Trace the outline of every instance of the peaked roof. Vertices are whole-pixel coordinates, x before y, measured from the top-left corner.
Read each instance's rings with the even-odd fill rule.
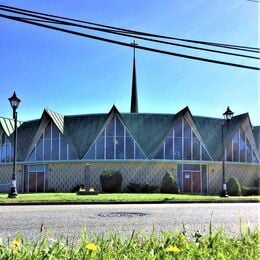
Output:
[[[51,118],[55,124],[58,128],[61,133],[63,134],[64,130],[64,116],[58,113],[51,110],[45,108],[44,110]]]
[[[2,128],[6,135],[9,136],[13,133],[14,129],[14,121],[13,119],[3,118],[5,117],[0,117],[0,126],[2,126]],[[22,123],[21,121],[17,121],[17,127],[19,127]]]
[[[222,124],[224,123],[224,119],[213,118],[198,116],[193,116],[193,119],[201,135],[203,140],[205,143],[210,154],[213,158],[215,160],[221,160],[222,156]],[[224,130],[224,134],[225,142],[226,142],[232,138],[243,122],[248,116],[248,114],[240,114],[242,115],[234,116],[232,119],[229,124],[228,130],[225,126]]]
[[[139,113],[120,113],[114,105],[108,113],[68,116],[64,116],[51,110],[45,109],[40,119],[19,123],[18,132],[18,160],[24,160],[41,135],[43,130],[48,124],[52,120],[57,127],[78,154],[78,158],[82,159],[106,125],[113,116],[118,116],[145,154],[148,159],[153,159],[161,144],[172,129],[179,118],[185,117],[189,122],[214,161],[221,160],[221,154],[222,150],[221,141],[221,126],[224,121],[223,119],[198,116],[193,116],[187,106],[176,114],[161,114]],[[259,146],[260,126],[255,127],[251,133],[251,126],[248,114],[244,114],[233,117],[230,122],[228,132],[225,128],[225,139],[230,140],[242,125],[246,132],[250,131],[248,136],[255,142],[259,153]],[[13,119],[8,119],[0,118],[1,127],[10,135],[13,130]]]

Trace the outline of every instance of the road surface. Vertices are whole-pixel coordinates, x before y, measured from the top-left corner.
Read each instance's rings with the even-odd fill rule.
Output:
[[[45,232],[49,231],[49,236],[56,239],[62,236],[71,239],[77,240],[81,237],[82,230],[86,227],[87,233],[91,235],[116,231],[122,235],[129,235],[133,230],[150,235],[153,229],[158,233],[162,230],[177,231],[175,230],[183,231],[183,224],[190,235],[198,230],[201,233],[208,233],[211,221],[214,231],[222,226],[227,234],[232,236],[236,236],[240,234],[240,221],[252,227],[256,226],[259,222],[259,203],[210,203],[208,204],[134,204],[112,205],[53,205],[49,206],[45,205],[39,206],[0,206],[0,238],[6,241],[13,238],[17,233],[22,232],[27,239],[36,239],[40,232],[42,224]]]

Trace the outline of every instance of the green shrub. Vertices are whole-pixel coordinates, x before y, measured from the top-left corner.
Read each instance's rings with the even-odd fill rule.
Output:
[[[256,187],[250,187],[242,186],[241,184],[241,190],[242,196],[247,196],[260,195],[260,189]]]
[[[128,192],[137,193],[154,193],[158,188],[158,186],[148,184],[144,183],[129,183],[127,186],[127,190]]]
[[[241,196],[241,187],[237,179],[238,178],[232,177],[231,177],[228,182],[227,185],[227,190],[229,195],[232,196]]]
[[[176,179],[174,178],[173,177],[169,172],[166,172],[162,180],[161,189],[161,193],[178,193],[178,189]]]
[[[104,192],[113,192],[111,193],[117,192],[121,192],[122,175],[121,174],[119,171],[111,170],[104,170],[100,176],[101,185],[103,193]]]

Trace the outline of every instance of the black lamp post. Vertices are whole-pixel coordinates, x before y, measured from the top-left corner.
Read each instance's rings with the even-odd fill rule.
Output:
[[[14,127],[13,144],[13,164],[12,181],[11,188],[10,192],[8,196],[9,198],[13,198],[17,197],[18,193],[17,194],[16,179],[16,153],[17,135],[17,114],[16,110],[18,107],[21,101],[16,95],[15,91],[12,96],[13,97],[8,98],[10,103],[13,110]]]
[[[223,177],[222,184],[223,184],[221,196],[224,197],[228,197],[227,186],[226,182],[225,169],[225,146],[224,131],[224,127],[227,127],[228,130],[229,126],[229,123],[232,118],[234,113],[230,110],[229,105],[226,110],[224,114],[223,112],[224,119],[225,121],[223,122],[221,126],[222,132],[222,171]]]

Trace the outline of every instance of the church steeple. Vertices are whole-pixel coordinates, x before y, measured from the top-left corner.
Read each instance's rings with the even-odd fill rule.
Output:
[[[132,42],[133,50],[133,67],[132,80],[132,84],[131,101],[131,113],[138,113],[138,100],[137,89],[136,74],[135,57],[135,46],[137,45],[134,40],[133,44]]]

